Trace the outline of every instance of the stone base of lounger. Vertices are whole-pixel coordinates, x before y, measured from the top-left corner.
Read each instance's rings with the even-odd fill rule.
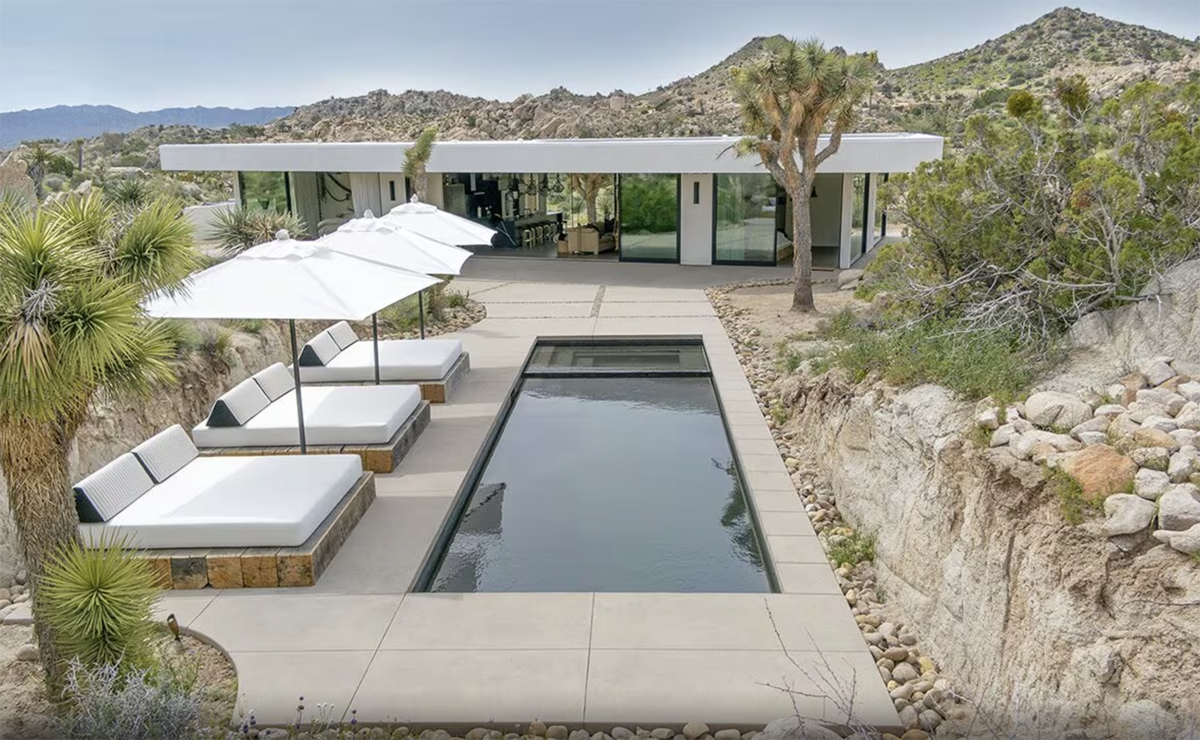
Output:
[[[179,590],[211,587],[221,589],[311,586],[315,584],[376,497],[374,474],[366,471],[307,540],[299,547],[269,548],[221,548],[174,550],[157,549],[140,551],[139,556],[149,560],[162,588]]]
[[[367,445],[308,445],[308,454],[355,454],[361,457],[364,470],[379,473],[392,473],[431,421],[430,402],[422,400],[389,441],[383,444]],[[203,448],[199,451],[201,456],[251,456],[300,454],[299,445],[276,447],[239,447]]]

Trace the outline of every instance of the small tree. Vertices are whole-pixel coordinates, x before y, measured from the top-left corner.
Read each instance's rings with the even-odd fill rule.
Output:
[[[597,200],[603,188],[611,182],[611,175],[594,173],[590,174],[573,173],[568,176],[570,190],[581,193],[585,201],[588,223],[593,224],[598,222]]]
[[[415,193],[420,200],[424,201],[427,193],[427,177],[426,170],[438,132],[437,126],[429,126],[423,130],[414,143],[405,153],[405,159],[403,167],[403,173],[409,180]]]
[[[793,204],[794,286],[792,310],[809,312],[815,309],[812,291],[812,242],[810,197],[818,167],[839,150],[842,136],[854,124],[857,107],[872,88],[875,54],[848,55],[836,49],[828,51],[819,40],[796,41],[775,39],[768,40],[767,58],[730,71],[734,97],[739,106],[746,136],[735,146],[739,155],[758,154],[767,170],[786,191]],[[818,150],[819,138],[831,124],[831,133],[826,145]]]
[[[41,575],[56,552],[76,540],[78,524],[68,471],[68,453],[78,429],[86,420],[91,400],[100,390],[140,389],[152,380],[169,378],[172,345],[163,324],[146,320],[140,304],[149,292],[176,287],[199,262],[188,223],[177,204],[162,200],[136,212],[120,212],[96,194],[85,198],[77,197],[35,212],[12,210],[0,217],[0,466],[9,487],[10,503],[30,580],[35,623],[43,665],[51,685],[56,685],[63,669],[54,627],[42,617]]]

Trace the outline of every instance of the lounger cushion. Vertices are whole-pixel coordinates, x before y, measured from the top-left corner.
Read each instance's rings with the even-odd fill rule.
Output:
[[[243,425],[268,406],[271,402],[257,382],[252,378],[248,378],[220,397],[214,404],[207,421],[208,426],[220,427],[218,426],[234,427]]]
[[[294,377],[282,363],[275,363],[255,374],[253,378],[270,401],[274,401],[291,391],[294,387]]]
[[[133,448],[132,453],[136,456],[155,483],[162,483],[198,456],[198,451],[182,427],[178,425],[174,425]]]
[[[300,356],[299,361],[301,366],[321,366],[326,365],[331,361],[342,351],[328,331],[323,331],[305,344]]]
[[[76,508],[81,522],[103,522],[113,518],[154,487],[154,482],[138,459],[132,453],[124,453],[74,486]]]
[[[84,524],[79,528],[85,542],[94,542],[102,533],[128,537],[135,546],[146,548],[277,547],[292,547],[302,545],[362,475],[361,460],[355,455],[284,456],[199,458],[140,498],[105,524]]]
[[[332,337],[339,348],[343,350],[358,341],[358,338],[354,331],[347,322],[342,321],[326,329],[327,333]]]
[[[462,344],[459,340],[440,339],[412,340],[388,340],[379,342],[380,378],[384,381],[435,381],[443,379],[462,354]],[[369,382],[374,380],[374,358],[373,341],[360,341],[346,349],[321,367],[305,366],[303,362],[300,369],[301,381],[311,383],[346,382]]]
[[[420,388],[414,385],[362,386],[308,386],[303,388],[302,399],[305,416],[306,442],[311,445],[382,444],[389,442],[421,402]],[[294,446],[299,444],[296,403],[293,392],[288,392],[241,427],[215,427],[203,423],[192,430],[196,443],[201,448]]]

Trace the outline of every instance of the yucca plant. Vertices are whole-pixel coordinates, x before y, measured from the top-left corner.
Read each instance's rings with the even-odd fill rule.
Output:
[[[94,195],[39,210],[0,216],[0,467],[7,482],[10,505],[30,580],[35,623],[43,666],[52,689],[56,689],[63,663],[58,659],[56,629],[42,615],[41,575],[55,551],[76,541],[78,522],[73,500],[67,460],[74,437],[87,418],[91,400],[101,390],[116,392],[145,389],[153,382],[171,379],[169,360],[174,350],[162,323],[148,320],[140,305],[148,292],[175,288],[199,262],[179,208],[167,204],[126,214]]]
[[[120,206],[127,207],[138,207],[146,204],[150,197],[150,188],[145,181],[138,179],[123,179],[105,188],[105,194],[110,201]]]
[[[90,548],[73,541],[64,544],[57,550],[44,571],[39,586],[41,591],[39,617],[55,630],[59,654],[62,659],[78,658],[85,666],[119,665],[125,670],[151,667],[153,660],[149,642],[154,630],[151,611],[158,594],[155,575],[148,561],[129,552],[129,542],[122,538],[103,537]]]
[[[434,126],[429,126],[422,131],[412,146],[406,151],[402,170],[404,175],[409,179],[415,194],[419,200],[425,200],[427,187],[427,179],[426,170],[438,133],[438,128]]]
[[[213,237],[217,243],[227,254],[234,255],[251,247],[272,240],[280,230],[286,230],[294,238],[299,238],[307,232],[306,224],[298,215],[257,208],[234,207],[218,212],[212,228]]]

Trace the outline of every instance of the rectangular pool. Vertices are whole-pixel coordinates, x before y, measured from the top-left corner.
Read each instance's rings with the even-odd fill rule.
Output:
[[[441,592],[767,592],[773,589],[700,339],[595,340],[537,340],[503,413],[504,418],[474,467],[417,585],[419,590]]]

